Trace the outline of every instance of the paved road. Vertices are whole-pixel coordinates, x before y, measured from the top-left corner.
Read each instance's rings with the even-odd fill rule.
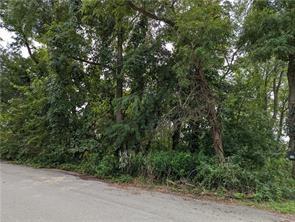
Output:
[[[178,196],[154,192],[150,192],[137,189],[120,189],[102,182],[81,179],[77,177],[58,170],[42,169],[36,169],[4,163],[0,163],[1,191],[1,204],[0,208],[1,218],[0,222],[156,222],[242,222],[260,222],[283,221],[283,219],[266,212],[246,207],[236,206],[231,206],[210,202],[194,200],[186,200]]]

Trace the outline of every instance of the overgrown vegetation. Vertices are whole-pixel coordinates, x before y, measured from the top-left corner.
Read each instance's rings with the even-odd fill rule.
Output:
[[[294,69],[294,1],[277,0],[239,1],[233,3],[225,1],[135,1],[117,0],[103,1],[91,0],[79,1],[5,0],[0,2],[1,26],[14,34],[14,41],[7,47],[2,47],[0,59],[1,107],[1,140],[0,149],[1,159],[74,170],[102,178],[115,178],[120,182],[126,182],[136,177],[144,177],[159,183],[181,183],[219,193],[230,193],[234,198],[261,201],[293,201],[295,197],[294,164],[285,158],[286,150],[295,150],[294,96],[295,92]],[[287,135],[290,140],[287,145]]]

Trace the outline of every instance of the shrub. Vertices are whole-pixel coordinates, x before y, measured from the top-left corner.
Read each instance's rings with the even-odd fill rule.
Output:
[[[146,157],[143,153],[139,153],[137,154],[132,154],[130,155],[128,161],[127,159],[127,163],[122,169],[123,173],[126,173],[130,175],[135,176],[145,175],[146,173]]]
[[[162,179],[162,180],[170,176],[171,172],[171,153],[169,152],[161,151],[159,152],[154,152],[150,153],[147,157],[147,173],[149,176],[159,180]]]
[[[110,177],[114,175],[118,172],[118,162],[117,157],[116,159],[114,155],[105,155],[99,163],[97,167],[96,168],[96,175],[100,177]]]
[[[79,165],[79,171],[82,173],[86,174],[95,175],[96,173],[96,169],[99,163],[99,159],[100,161],[98,154],[94,153],[90,153],[86,152],[85,154],[84,152],[83,158],[80,164]]]
[[[168,178],[176,180],[189,176],[189,175],[195,168],[195,164],[194,159],[191,153],[184,152],[162,151],[157,151],[159,152],[154,152],[150,153],[147,157],[147,161],[146,165],[147,169],[147,174],[157,179],[163,180]]]
[[[228,162],[223,165],[218,164],[213,161],[206,163],[202,161],[198,167],[197,175],[194,178],[194,183],[199,184],[207,189],[211,189],[224,188],[227,190],[232,190],[240,192],[254,192],[255,182],[254,178],[251,173],[245,170],[238,165],[230,162]]]
[[[289,164],[285,159],[280,158],[267,161],[263,168],[256,170],[252,170],[249,168],[245,168],[240,165],[229,160],[223,165],[219,165],[218,163],[208,159],[207,161],[202,160],[198,162],[197,173],[193,180],[193,182],[207,189],[212,190],[223,188],[227,190],[245,194],[249,197],[251,197],[258,201],[288,199],[295,199],[295,185],[294,180],[290,176]]]
[[[255,177],[257,182],[256,187],[255,199],[260,201],[261,200],[270,200],[291,199],[295,199],[295,180],[291,176],[291,166],[290,162],[288,162],[283,158],[278,158],[276,159],[269,159],[266,163],[264,167],[260,170],[253,173]]]
[[[191,153],[183,152],[177,152],[172,156],[171,163],[171,171],[173,178],[177,179],[184,178],[185,178],[191,175],[195,170],[196,165],[194,159],[193,155]]]

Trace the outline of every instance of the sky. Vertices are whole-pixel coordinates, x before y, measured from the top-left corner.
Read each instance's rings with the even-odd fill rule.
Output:
[[[0,44],[2,47],[6,47],[7,44],[12,42],[14,40],[12,39],[13,35],[12,32],[7,31],[5,28],[0,28]]]
[[[5,48],[9,48],[9,44],[13,43],[14,41],[13,36],[14,38],[14,33],[9,31],[4,28],[0,27],[0,46]],[[24,58],[25,56],[25,58],[29,56],[29,55],[25,47],[22,47],[21,49],[21,53]],[[2,22],[0,19],[0,23]]]

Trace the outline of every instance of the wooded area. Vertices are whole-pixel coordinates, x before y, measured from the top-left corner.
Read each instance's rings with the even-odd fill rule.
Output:
[[[237,192],[257,200],[284,199],[295,198],[295,161],[286,160],[286,152],[295,150],[295,0],[239,0],[235,1],[217,0],[133,0],[2,0],[0,4],[1,26],[14,34],[14,42],[8,47],[2,47],[0,56],[1,106],[1,137],[0,152],[3,159],[48,166],[68,168],[103,178],[123,175],[133,177],[145,176],[159,182],[180,180],[210,190],[223,190]],[[28,56],[23,56],[22,49],[27,51]]]

